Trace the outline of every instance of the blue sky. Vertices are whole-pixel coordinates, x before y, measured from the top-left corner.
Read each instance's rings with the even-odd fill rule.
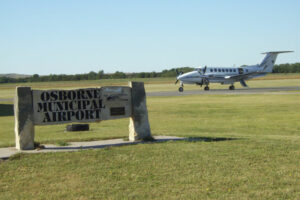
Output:
[[[0,0],[0,73],[43,74],[72,74],[103,70],[108,73],[118,71],[126,72],[157,71],[177,67],[188,66],[192,67],[205,66],[237,66],[245,64],[258,64],[263,58],[262,52],[278,50],[294,50],[295,53],[278,55],[277,63],[289,63],[300,62],[300,0],[262,0],[240,1],[236,0],[186,1],[167,0],[153,1],[127,1],[115,0],[105,1],[45,0],[27,1]]]

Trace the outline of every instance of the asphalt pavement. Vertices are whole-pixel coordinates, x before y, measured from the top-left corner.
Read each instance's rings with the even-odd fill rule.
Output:
[[[202,88],[199,87],[199,90],[187,90],[182,92],[176,91],[169,91],[149,92],[148,91],[147,96],[176,96],[197,95],[227,95],[225,94],[232,95],[236,95],[257,94],[300,94],[300,87],[298,86],[291,86],[289,87],[277,87],[257,88],[244,88],[232,90],[224,89],[212,89],[208,91],[206,91]]]

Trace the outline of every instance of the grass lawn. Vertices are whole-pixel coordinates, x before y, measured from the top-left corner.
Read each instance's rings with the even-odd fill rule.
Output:
[[[28,155],[17,155],[7,161],[0,163],[0,199],[298,199],[300,194],[299,189],[300,174],[299,169],[299,141],[253,138],[233,140],[215,141],[208,142],[194,141],[143,144],[94,150],[90,150],[68,153],[55,153]]]
[[[254,137],[258,136],[263,137],[293,138],[297,139],[299,137],[300,127],[299,119],[300,119],[300,94],[280,95],[271,95],[205,95],[189,96],[167,97],[149,97],[147,101],[151,128],[154,135],[196,136],[200,136],[239,137]],[[35,131],[35,140],[42,143],[54,143],[61,142],[87,140],[106,139],[120,137],[128,137],[128,129],[129,119],[103,121],[99,123],[90,123],[91,132],[65,132],[66,125],[40,126],[36,126]],[[0,116],[0,146],[14,146],[14,116]],[[11,112],[6,115],[11,115]]]
[[[168,97],[149,97],[147,100],[151,130],[154,135],[173,135],[194,138],[193,140],[159,143],[151,143],[76,152],[39,154],[18,154],[6,161],[0,162],[0,199],[299,199],[300,193],[300,94],[283,95],[265,94],[263,95],[203,95]],[[82,140],[89,140],[119,137],[128,137],[128,119],[91,123],[92,132],[64,133],[65,125],[36,127],[36,141],[43,143],[48,142],[55,143]],[[14,121],[11,111],[10,102],[1,102],[0,113],[0,146],[14,146]],[[165,88],[167,84],[163,84],[159,87]]]

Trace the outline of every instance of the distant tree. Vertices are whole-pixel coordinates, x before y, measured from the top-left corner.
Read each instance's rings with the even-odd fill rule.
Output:
[[[126,74],[122,72],[117,71],[112,74],[105,74],[103,70],[101,70],[97,73],[92,71],[86,74],[80,74],[70,75],[62,74],[58,75],[54,74],[51,74],[47,76],[39,76],[38,74],[34,74],[32,77],[18,78],[0,77],[0,83],[14,83],[31,82],[35,82],[58,81],[69,81],[88,80],[105,79],[114,78],[118,79],[125,78],[143,78],[166,77],[177,77],[176,69],[180,72],[186,73],[193,70],[193,68],[187,67],[178,68],[166,69],[161,72],[143,72]],[[274,65],[273,73],[300,73],[300,63],[296,63],[290,64],[286,64]]]
[[[113,75],[112,73],[112,78],[119,79],[126,78],[126,74],[122,72],[116,71]]]
[[[137,76],[139,78],[145,78],[145,72],[140,72],[142,73],[138,73]]]
[[[153,71],[153,72],[150,73],[150,77],[153,78],[157,77],[157,73]]]
[[[34,74],[32,77],[31,81],[34,82],[39,82],[40,80],[40,78],[38,74]]]
[[[300,63],[288,64],[289,63],[285,64],[275,65],[273,69],[273,73],[299,73],[300,71]]]
[[[103,79],[104,75],[104,71],[102,70],[100,70],[97,75],[98,75],[98,79]]]
[[[88,80],[96,80],[98,75],[96,72],[92,71],[88,73]]]

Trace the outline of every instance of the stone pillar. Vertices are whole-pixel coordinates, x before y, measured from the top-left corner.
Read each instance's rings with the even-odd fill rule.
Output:
[[[30,150],[34,149],[34,132],[33,111],[33,104],[31,88],[29,87],[17,87],[14,102],[15,127],[15,131],[16,149],[21,150]]]
[[[148,117],[148,113],[146,103],[146,95],[145,91],[144,84],[143,82],[130,82],[129,85],[132,89],[131,93],[132,99],[132,116],[130,117],[129,128],[129,141],[146,140],[153,140],[151,133]]]

